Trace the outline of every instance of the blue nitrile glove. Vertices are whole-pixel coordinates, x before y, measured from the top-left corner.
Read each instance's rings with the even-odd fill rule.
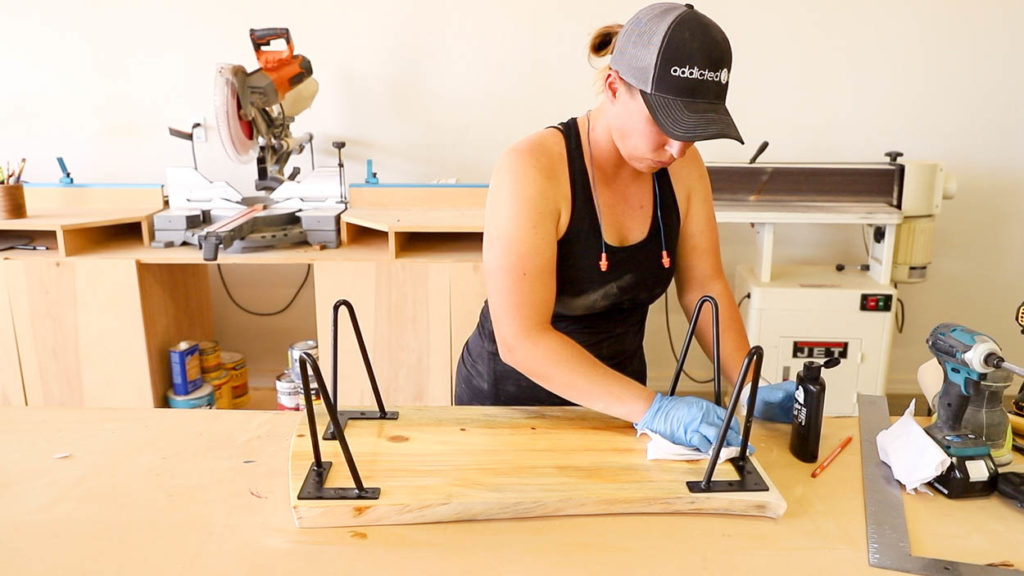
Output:
[[[760,419],[777,422],[790,423],[793,419],[793,410],[796,386],[795,381],[787,380],[776,384],[758,386],[754,412],[754,416]],[[745,390],[742,399],[743,405],[746,406],[747,390]]]
[[[694,447],[705,453],[709,452],[718,436],[726,415],[726,410],[709,401],[694,397],[664,396],[658,392],[651,406],[639,422],[634,425],[637,430],[648,430],[676,444]],[[738,446],[741,442],[740,426],[736,418],[732,419],[726,438],[726,446]]]

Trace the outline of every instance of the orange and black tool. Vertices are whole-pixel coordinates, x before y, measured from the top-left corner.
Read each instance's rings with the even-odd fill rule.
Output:
[[[294,54],[294,49],[289,29],[285,28],[266,28],[262,29],[250,29],[250,36],[257,59],[261,68],[271,78],[280,99],[293,88],[312,76],[312,68],[310,60],[304,56]],[[283,50],[269,50],[272,42],[280,39],[285,40],[287,47]]]

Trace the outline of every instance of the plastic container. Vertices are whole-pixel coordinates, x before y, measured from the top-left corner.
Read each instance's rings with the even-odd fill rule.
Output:
[[[999,369],[987,374],[984,381],[972,381],[967,408],[964,414],[962,424],[965,429],[982,437],[990,449],[991,455],[997,466],[1004,466],[1013,462],[1012,445],[1012,434],[1009,418],[1003,406],[1004,391],[1012,384],[1013,376],[1008,370]]]
[[[817,461],[819,452],[821,431],[824,414],[826,383],[821,377],[821,369],[837,366],[840,362],[838,358],[830,358],[822,364],[814,361],[805,362],[802,370],[797,374],[790,444],[790,451],[798,459],[804,462],[813,463]]]

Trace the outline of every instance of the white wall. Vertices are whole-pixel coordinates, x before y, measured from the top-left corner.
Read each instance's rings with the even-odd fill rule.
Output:
[[[481,2],[477,0],[418,2],[410,0],[270,2],[266,0],[219,2],[188,0],[16,3],[4,0],[5,32],[1,37],[6,80],[0,107],[0,160],[27,158],[26,180],[54,181],[60,176],[54,157],[63,154],[77,182],[163,182],[165,166],[190,163],[188,144],[167,136],[167,125],[182,127],[196,115],[212,121],[213,70],[218,61],[256,67],[246,31],[251,27],[289,26],[298,52],[310,57],[321,91],[313,107],[296,121],[294,130],[314,132],[317,164],[335,163],[331,140],[347,140],[346,160],[353,177],[362,177],[364,159],[371,158],[384,181],[422,181],[450,177],[484,182],[500,149],[526,133],[584,111],[594,100],[593,72],[584,55],[590,32],[600,25],[623,20],[646,2],[595,0]],[[916,366],[928,357],[922,339],[940,321],[959,321],[995,336],[1011,358],[1024,363],[1024,340],[1012,318],[1024,295],[1024,268],[1021,264],[1024,167],[1024,112],[1021,107],[1024,4],[1015,0],[775,1],[709,0],[696,5],[726,29],[735,48],[730,107],[749,145],[719,142],[700,145],[707,161],[745,160],[762,139],[772,142],[761,161],[879,161],[886,150],[901,149],[907,158],[942,162],[959,180],[959,196],[944,206],[929,281],[900,288],[907,310],[905,331],[895,339],[890,380],[895,386],[913,382]],[[829,230],[810,228],[781,232],[780,256],[796,260],[817,257],[822,242],[841,252],[825,259],[851,262],[862,257],[858,236],[833,238]],[[223,179],[246,191],[255,175],[255,166],[234,166],[226,158],[210,125],[208,143],[198,145],[199,167],[210,179]],[[741,225],[723,228],[723,246],[729,267],[749,256],[753,235]]]

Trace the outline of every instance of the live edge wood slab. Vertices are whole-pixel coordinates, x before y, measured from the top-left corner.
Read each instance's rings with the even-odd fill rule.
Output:
[[[770,489],[766,492],[691,494],[684,483],[703,478],[707,462],[649,461],[646,457],[647,436],[638,437],[630,424],[583,408],[400,407],[398,420],[351,420],[344,430],[364,486],[381,488],[378,500],[298,500],[297,495],[313,459],[308,424],[303,418],[292,439],[290,466],[291,504],[298,527],[359,526],[561,516],[645,513],[714,513],[779,517],[786,511],[786,502],[755,458],[754,462]],[[338,442],[320,440],[322,458],[333,462],[326,486],[354,487]],[[714,479],[736,479],[733,467],[724,462],[716,469]],[[316,415],[321,439],[329,420],[322,410]]]

